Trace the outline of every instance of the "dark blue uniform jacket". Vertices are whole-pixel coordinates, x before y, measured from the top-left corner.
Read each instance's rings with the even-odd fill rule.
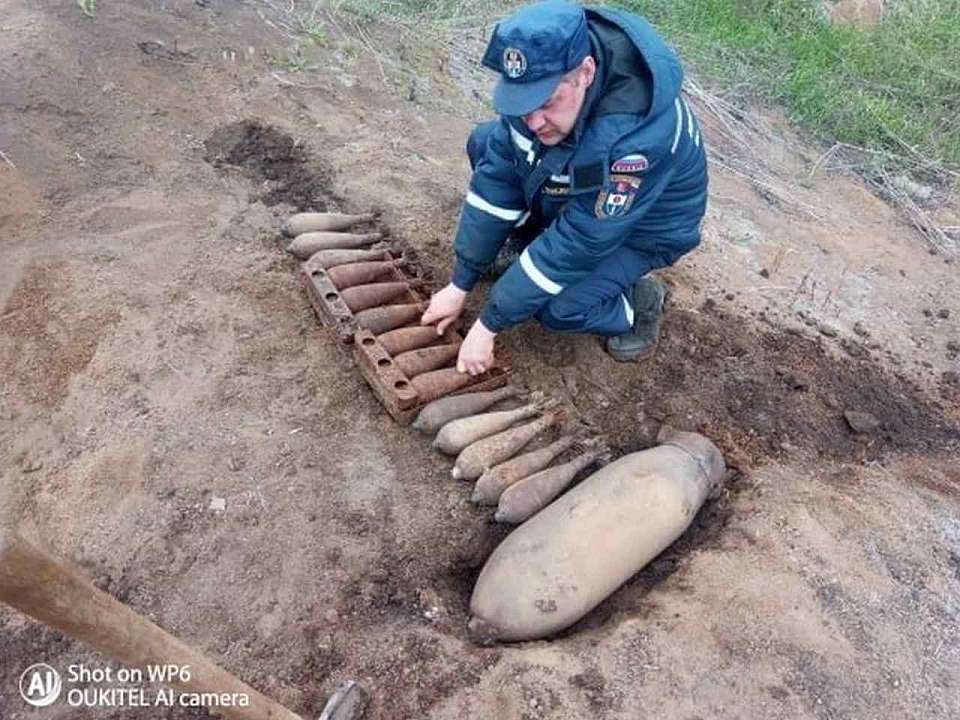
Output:
[[[456,264],[452,283],[464,290],[472,289],[512,231],[530,219],[545,228],[494,286],[481,320],[496,333],[528,319],[563,289],[589,276],[599,263],[625,244],[639,252],[672,258],[653,266],[668,264],[698,243],[707,194],[706,157],[698,123],[680,93],[684,73],[677,58],[645,20],[636,15],[608,9],[585,8],[598,71],[572,134],[557,147],[542,146],[520,118],[503,116],[486,136],[486,147],[474,169],[455,241]]]

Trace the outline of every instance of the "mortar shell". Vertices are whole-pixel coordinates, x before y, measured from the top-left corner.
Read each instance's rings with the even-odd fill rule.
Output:
[[[376,335],[407,325],[419,319],[426,307],[426,303],[417,303],[415,304],[401,304],[376,307],[358,312],[354,317],[357,323]]]
[[[411,284],[406,282],[387,282],[359,285],[345,289],[339,294],[351,311],[356,312],[381,306],[397,298],[410,290]]]
[[[390,331],[378,336],[377,339],[390,356],[396,356],[409,351],[424,347],[439,339],[435,326],[417,326],[413,327],[405,327]]]
[[[410,379],[428,372],[447,366],[456,359],[459,352],[460,343],[410,350],[394,357],[395,365]]]
[[[363,222],[371,222],[375,217],[371,214],[364,214],[354,215],[335,213],[304,212],[293,215],[284,223],[282,230],[285,235],[292,237],[308,232],[317,231],[332,231],[346,229]]]
[[[403,261],[380,261],[378,262],[359,262],[341,265],[328,270],[328,277],[338,289],[344,289],[359,285],[371,283],[390,272]]]
[[[386,257],[387,250],[345,249],[333,249],[329,250],[320,250],[310,256],[308,262],[311,269],[318,268],[327,269],[346,264],[382,260]]]
[[[333,232],[307,232],[296,237],[287,248],[290,253],[303,260],[307,259],[319,251],[334,249],[353,249],[367,247],[382,237],[380,233],[357,234]]]
[[[411,379],[411,383],[417,392],[421,402],[429,402],[435,399],[465,387],[475,381],[468,373],[461,373],[455,368],[445,368],[424,373]]]

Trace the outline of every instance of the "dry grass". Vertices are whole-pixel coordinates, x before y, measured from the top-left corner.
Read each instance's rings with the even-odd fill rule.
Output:
[[[478,64],[494,22],[517,3],[497,0],[466,4],[459,0],[445,0],[376,2],[372,0],[256,0],[262,19],[296,43],[323,36],[371,60],[382,82],[407,100],[475,119],[491,116],[489,97],[494,77]],[[814,220],[824,220],[816,208],[802,199],[801,188],[818,172],[846,172],[862,177],[880,196],[896,206],[933,248],[950,255],[960,252],[957,229],[938,225],[933,216],[938,204],[951,200],[951,191],[960,175],[956,170],[887,131],[889,142],[885,147],[863,147],[847,142],[832,142],[802,174],[790,173],[759,154],[756,149],[783,142],[759,113],[750,110],[755,106],[755,89],[731,81],[706,83],[691,71],[684,88],[703,122],[712,166],[743,179],[783,209]],[[292,79],[277,77],[278,82],[309,87]],[[923,188],[923,198],[911,190]],[[913,181],[923,177],[926,187]],[[747,73],[749,68],[738,68],[737,73]]]

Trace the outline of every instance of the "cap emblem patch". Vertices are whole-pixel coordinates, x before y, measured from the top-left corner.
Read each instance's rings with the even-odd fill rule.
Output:
[[[516,48],[508,48],[504,51],[503,58],[503,66],[504,72],[509,79],[517,79],[523,76],[527,69],[527,61],[522,51]]]

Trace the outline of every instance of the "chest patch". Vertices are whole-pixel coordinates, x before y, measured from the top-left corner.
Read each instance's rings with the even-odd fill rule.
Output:
[[[639,173],[645,171],[649,168],[649,162],[646,156],[642,154],[629,154],[615,161],[611,166],[611,173]]]
[[[552,196],[565,196],[570,194],[570,186],[566,184],[558,184],[547,182],[542,186],[542,190],[545,195]]]
[[[607,218],[618,217],[626,214],[632,205],[642,184],[642,179],[629,175],[610,175],[610,181],[599,194],[595,206],[595,213],[598,218]]]

